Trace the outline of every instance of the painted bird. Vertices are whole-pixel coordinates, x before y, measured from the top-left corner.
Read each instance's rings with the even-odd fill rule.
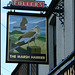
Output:
[[[33,29],[28,31],[29,31],[20,36],[18,39],[19,40],[18,43],[16,44],[16,47],[12,48],[10,51],[14,50],[15,49],[18,48],[20,46],[28,43],[28,46],[30,42],[34,41],[35,44],[35,40],[40,35],[40,27],[39,26],[35,26]],[[36,45],[36,44],[35,45]]]
[[[27,19],[23,17],[21,23],[20,22],[20,27],[12,27],[15,28],[21,28],[21,30],[26,30],[27,26],[24,25],[28,23]]]

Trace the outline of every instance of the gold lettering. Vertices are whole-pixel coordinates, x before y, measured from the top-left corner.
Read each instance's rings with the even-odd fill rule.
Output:
[[[44,55],[43,58],[44,59],[45,59]]]
[[[25,59],[30,58],[30,56],[24,55],[17,55],[17,58],[27,58]]]
[[[31,56],[31,59],[45,59],[45,57],[43,56]]]
[[[16,58],[16,55],[10,55],[10,58]]]

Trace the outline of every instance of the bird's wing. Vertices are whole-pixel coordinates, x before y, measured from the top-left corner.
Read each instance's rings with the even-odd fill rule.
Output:
[[[24,25],[28,23],[28,22],[26,18],[23,18],[21,24],[20,22],[20,26],[26,26]]]
[[[29,38],[33,36],[33,35],[37,33],[35,32],[31,32],[29,31],[25,33],[17,39],[20,40],[22,38]]]

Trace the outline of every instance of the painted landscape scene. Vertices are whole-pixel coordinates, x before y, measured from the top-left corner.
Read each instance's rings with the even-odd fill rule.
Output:
[[[29,54],[47,54],[47,33],[46,28],[47,30],[46,22],[46,18],[42,17],[36,17],[22,16],[14,16],[10,15],[9,18],[9,53],[14,53]]]

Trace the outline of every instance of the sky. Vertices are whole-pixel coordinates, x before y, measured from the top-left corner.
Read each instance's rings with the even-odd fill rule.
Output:
[[[1,0],[1,22],[0,25],[1,23],[1,75],[11,75],[11,74],[16,67],[18,63],[6,63],[6,37],[7,35],[6,36],[7,26],[7,12],[11,10],[8,10],[2,8],[3,7],[8,5],[6,4],[10,3],[8,2],[12,0]],[[49,3],[50,5],[51,0],[36,0],[39,1],[45,1],[45,5],[46,3],[48,7]],[[25,12],[31,12],[29,11],[22,11]],[[22,10],[18,11],[21,12],[21,11]],[[35,12],[36,14],[36,11]]]
[[[44,17],[36,17],[26,16],[22,16],[16,15],[18,16],[14,15],[9,15],[9,32],[11,32],[15,30],[20,31],[25,33],[26,32],[32,29],[36,26],[40,26],[41,31],[40,34],[45,34],[46,32],[46,18]],[[26,19],[28,23],[24,25],[26,26],[26,30],[22,30],[21,28],[13,28],[16,27],[20,27],[20,23],[21,23],[23,18],[27,18]]]

